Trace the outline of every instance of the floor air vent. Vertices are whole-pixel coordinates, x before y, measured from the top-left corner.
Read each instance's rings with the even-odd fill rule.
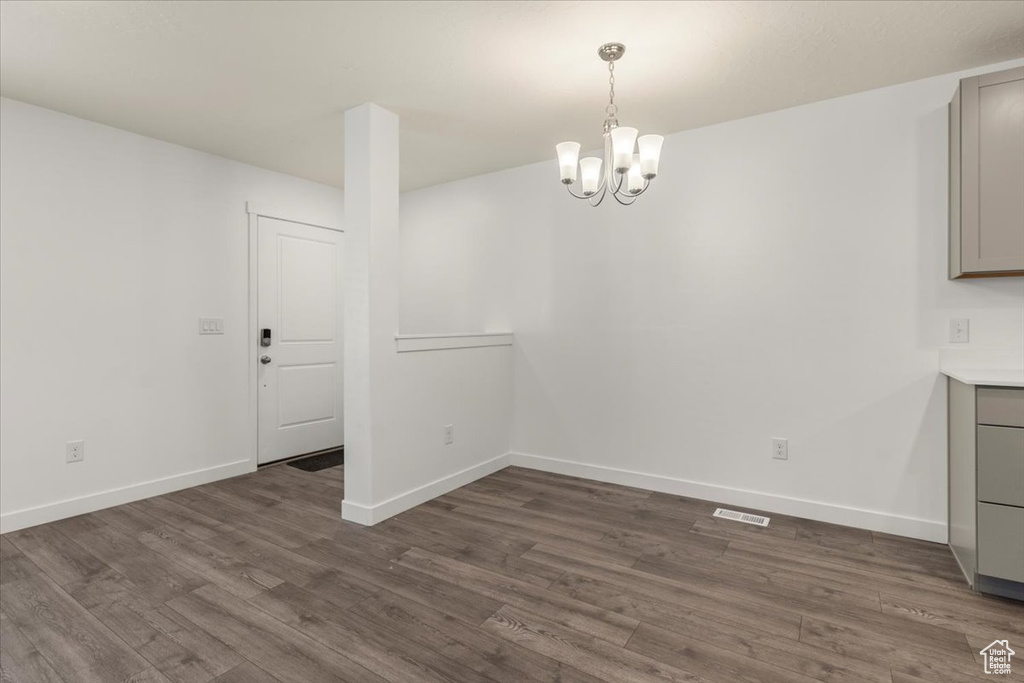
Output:
[[[767,527],[770,521],[769,517],[744,513],[732,510],[717,508],[712,516],[755,525],[762,527]]]

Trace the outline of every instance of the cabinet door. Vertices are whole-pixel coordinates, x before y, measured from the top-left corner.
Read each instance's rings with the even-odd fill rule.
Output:
[[[1020,507],[1024,507],[1024,429],[1010,427],[984,426],[977,427],[977,495],[979,501]]]
[[[1017,271],[1024,272],[1024,66],[1000,72],[964,79],[961,84],[961,150],[961,268],[964,275]]]
[[[978,387],[977,392],[977,424],[1024,428],[1024,389],[1004,387]]]
[[[983,503],[978,503],[978,572],[983,575],[1024,583],[1024,508]]]

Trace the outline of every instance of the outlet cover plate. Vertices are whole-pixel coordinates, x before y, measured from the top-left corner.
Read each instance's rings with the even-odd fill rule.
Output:
[[[970,323],[969,319],[951,319],[949,323],[949,343],[969,343],[969,333]]]
[[[84,461],[84,440],[76,440],[66,442],[66,462],[68,463]]]
[[[788,460],[788,439],[784,438],[772,438],[772,455],[773,459],[784,460]]]

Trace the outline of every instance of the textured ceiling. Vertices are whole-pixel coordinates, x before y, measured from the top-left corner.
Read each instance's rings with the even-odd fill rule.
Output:
[[[568,138],[597,148],[607,92],[607,73],[594,52],[603,41],[623,41],[628,50],[616,69],[620,120],[645,132],[668,133],[868,89],[1024,56],[1024,2],[344,2],[29,2],[6,0],[0,3],[0,92],[5,96],[256,165],[338,186],[343,185],[343,111],[365,101],[375,102],[401,115],[403,189],[411,189],[554,157],[553,144]]]

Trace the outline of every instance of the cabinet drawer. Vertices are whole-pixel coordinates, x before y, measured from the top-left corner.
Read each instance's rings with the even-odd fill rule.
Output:
[[[1024,389],[1010,388],[978,387],[977,392],[977,420],[979,424],[1024,428]]]
[[[977,434],[977,451],[978,473],[977,488],[979,501],[1024,507],[1024,429],[1008,427],[979,426]]]
[[[978,503],[978,572],[983,575],[1015,581],[1024,582],[1024,508]]]

